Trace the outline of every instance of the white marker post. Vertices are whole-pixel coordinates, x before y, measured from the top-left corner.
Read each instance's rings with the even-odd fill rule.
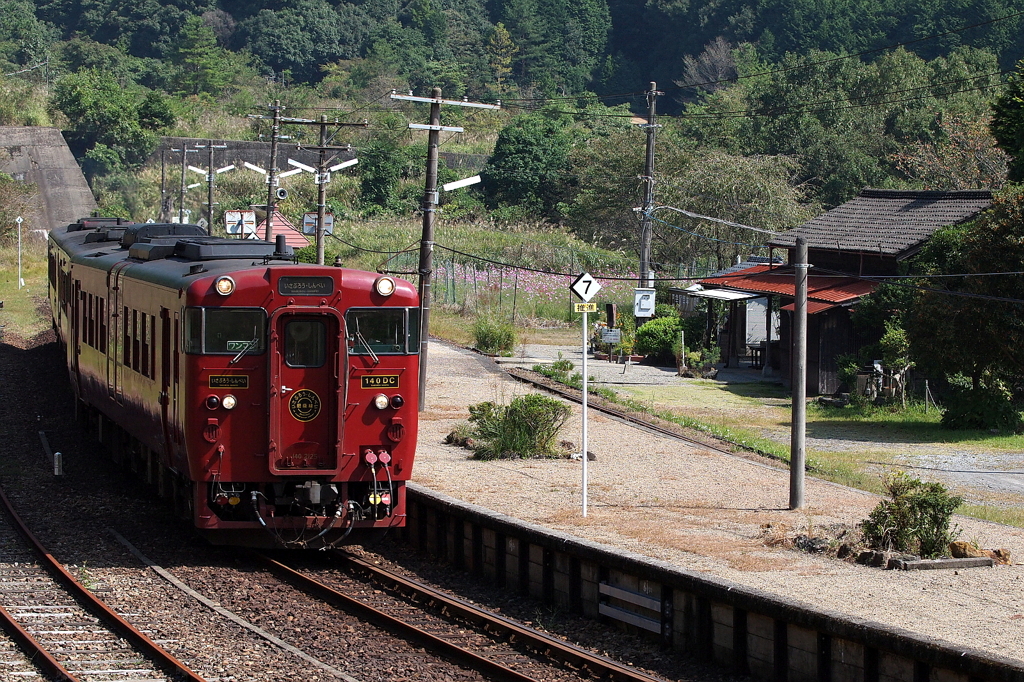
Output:
[[[21,228],[23,221],[23,217],[17,216],[16,221],[18,228],[18,288],[21,289],[24,285],[24,281],[22,277],[22,232]]]
[[[584,302],[575,304],[575,312],[582,312],[582,456],[582,516],[587,517],[588,495],[588,380],[587,357],[588,312],[596,312],[596,303],[589,303],[590,299],[600,290],[601,286],[589,273],[583,272],[575,279],[570,286],[571,291]]]

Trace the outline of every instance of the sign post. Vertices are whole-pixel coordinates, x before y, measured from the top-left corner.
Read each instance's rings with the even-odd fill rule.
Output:
[[[18,288],[21,289],[24,285],[24,281],[22,277],[22,233],[21,226],[23,222],[23,217],[17,216],[16,221],[18,228]]]
[[[582,313],[582,425],[582,516],[587,517],[588,495],[588,379],[587,356],[588,312],[597,312],[596,303],[589,302],[602,287],[589,273],[583,272],[575,279],[570,286],[571,291],[584,302],[575,304],[575,311]]]

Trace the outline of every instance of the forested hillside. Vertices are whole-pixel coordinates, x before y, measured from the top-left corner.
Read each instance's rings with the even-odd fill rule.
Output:
[[[1020,80],[1011,75],[1023,49],[1024,0],[971,0],[929,3],[786,0],[719,0],[702,4],[685,0],[538,0],[141,0],[133,4],[108,0],[0,0],[0,124],[58,124],[78,156],[103,207],[139,218],[153,217],[154,170],[141,169],[161,134],[226,139],[267,139],[267,123],[245,119],[279,98],[291,115],[314,117],[321,111],[348,122],[367,119],[368,127],[339,130],[333,142],[354,144],[362,158],[355,177],[339,177],[329,196],[334,212],[345,216],[409,215],[416,211],[422,187],[423,140],[408,131],[409,122],[423,122],[423,108],[389,99],[392,90],[425,94],[436,85],[448,97],[503,103],[499,114],[445,107],[444,120],[468,131],[444,140],[447,150],[488,156],[481,186],[443,197],[450,220],[537,221],[567,228],[586,241],[626,252],[635,250],[645,135],[635,118],[646,114],[648,82],[658,82],[657,202],[766,230],[784,230],[851,197],[864,186],[935,188],[996,187],[1023,176],[1024,124]],[[680,214],[656,224],[655,254],[659,271],[701,263],[720,264],[758,248],[754,234]],[[257,177],[223,179],[221,209],[257,204],[263,191]],[[295,141],[310,141],[315,130],[296,126],[286,132]],[[307,208],[296,199],[283,207],[297,214]],[[296,178],[297,198],[311,196]]]

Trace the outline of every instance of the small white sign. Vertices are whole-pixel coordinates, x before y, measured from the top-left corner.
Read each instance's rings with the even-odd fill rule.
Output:
[[[225,211],[225,221],[226,233],[234,235],[243,235],[247,237],[250,235],[255,235],[257,227],[255,211]]]
[[[584,272],[575,279],[570,286],[571,291],[579,297],[583,302],[589,302],[598,292],[602,287],[593,276],[588,273]]]
[[[308,212],[303,214],[303,224],[302,233],[308,235],[315,235],[316,231],[318,213],[314,212]],[[334,217],[333,213],[325,213],[324,224],[325,234],[329,235],[333,233],[333,227]]]
[[[653,288],[636,288],[634,300],[634,316],[638,318],[646,318],[653,317],[655,310],[655,304],[656,290]]]
[[[442,188],[445,191],[450,191],[475,184],[481,183],[481,175],[476,175],[465,179],[452,182],[443,185]]]
[[[601,339],[603,343],[612,344],[617,344],[621,342],[621,329],[604,329],[601,333]]]

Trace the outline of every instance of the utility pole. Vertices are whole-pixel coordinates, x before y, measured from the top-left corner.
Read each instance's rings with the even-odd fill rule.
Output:
[[[227,144],[214,145],[212,140],[208,140],[207,144],[203,145],[196,145],[197,149],[202,149],[204,148],[208,150],[208,162],[206,175],[208,195],[207,204],[207,230],[208,234],[212,234],[213,224],[213,216],[215,175],[234,168],[233,165],[215,171],[213,162],[214,160],[214,149],[227,149]]]
[[[423,209],[423,223],[419,263],[420,331],[419,384],[418,409],[423,412],[426,402],[426,377],[429,334],[429,317],[431,297],[432,263],[436,207],[438,203],[437,176],[439,132],[464,132],[462,127],[440,126],[440,108],[442,104],[496,110],[500,109],[500,103],[493,105],[474,102],[441,99],[441,88],[433,87],[430,98],[401,95],[392,90],[391,99],[425,103],[431,104],[429,125],[409,124],[410,130],[428,130],[427,168]]]
[[[197,149],[187,149],[184,141],[180,150],[172,148],[171,151],[176,152],[180,151],[182,155],[181,164],[181,175],[179,195],[179,200],[178,223],[184,222],[184,198],[186,190],[186,178],[185,174],[187,167],[187,153],[198,153]]]
[[[789,508],[793,510],[803,508],[804,502],[806,411],[807,312],[808,247],[805,237],[796,237],[796,261],[793,265],[795,278],[795,299],[793,323],[792,420],[790,466],[790,497]]]
[[[166,211],[167,205],[166,174],[165,150],[161,148],[161,197],[159,217],[159,222],[163,223],[167,221]]]
[[[273,113],[273,118],[271,142],[271,153],[268,174],[268,190],[267,211],[265,227],[265,241],[269,242],[273,240],[272,228],[273,214],[276,208],[277,172],[277,151],[280,128],[282,107],[280,105],[280,100],[276,100],[271,108]]]
[[[645,169],[643,178],[645,186],[644,204],[641,213],[639,287],[645,288],[653,285],[650,268],[652,238],[653,233],[654,183],[654,156],[656,132],[658,127],[656,123],[656,103],[658,95],[665,94],[656,90],[656,82],[651,81],[647,94],[648,114],[648,121],[646,125],[646,150]]]
[[[309,151],[319,151],[318,166],[314,173],[315,181],[318,187],[317,225],[315,235],[317,255],[317,264],[323,265],[325,257],[326,215],[326,197],[327,185],[330,181],[330,173],[355,164],[357,160],[353,159],[330,167],[327,164],[334,160],[333,156],[328,159],[327,152],[332,151],[351,151],[351,145],[339,146],[328,145],[327,126],[332,125],[339,127],[347,126],[368,127],[368,120],[356,123],[341,122],[336,119],[332,122],[328,122],[326,115],[322,114],[319,121],[306,121],[296,119],[292,122],[319,125],[319,146],[309,147],[298,146],[297,148]],[[313,171],[313,169],[288,159],[290,163],[302,170]]]

